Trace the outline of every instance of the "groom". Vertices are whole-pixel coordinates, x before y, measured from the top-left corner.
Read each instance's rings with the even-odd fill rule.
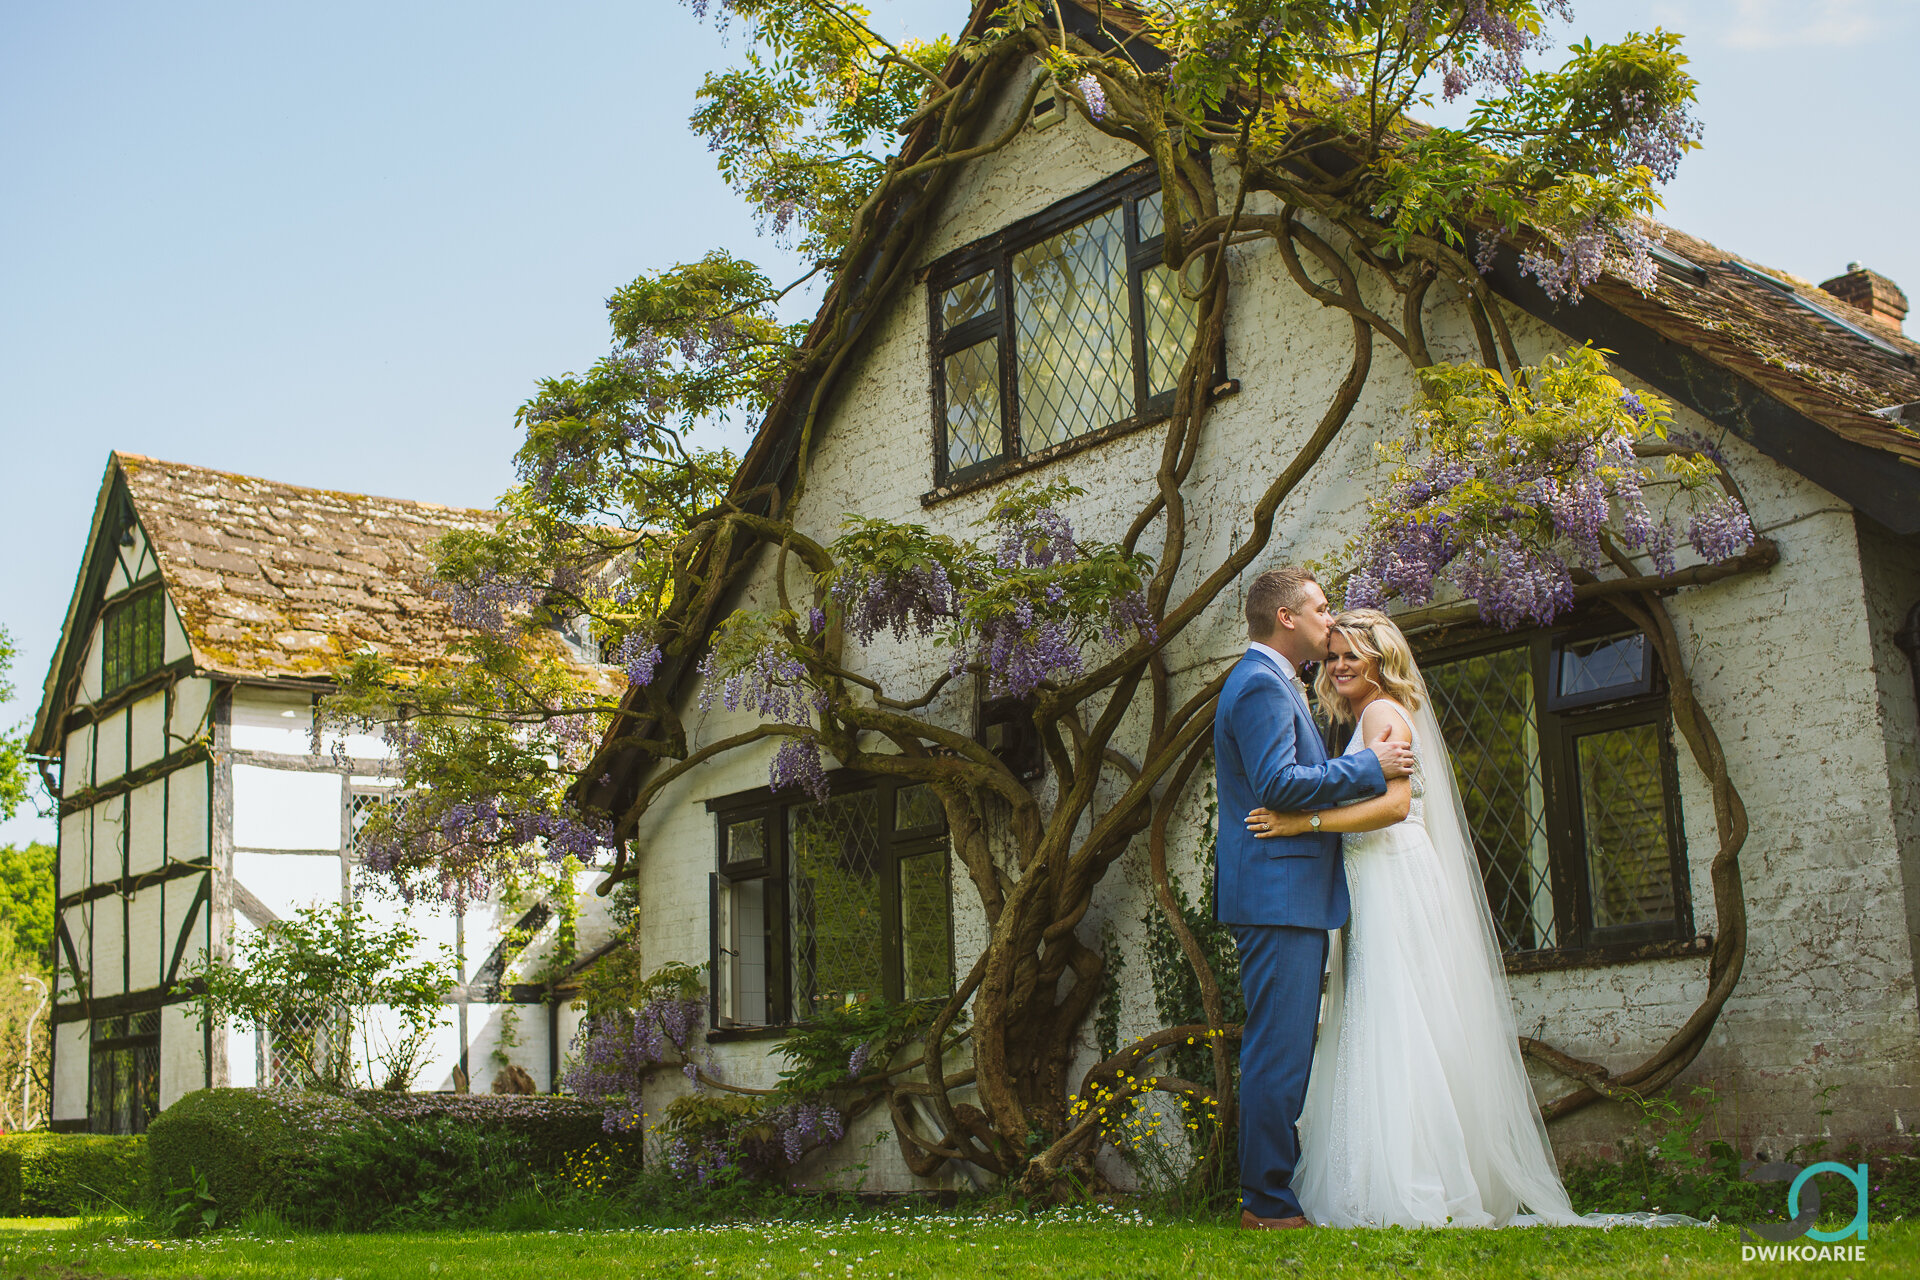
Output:
[[[1242,1228],[1289,1228],[1309,1225],[1290,1185],[1299,1154],[1296,1124],[1304,1105],[1330,930],[1345,923],[1350,909],[1338,835],[1318,832],[1257,840],[1245,827],[1246,816],[1258,806],[1280,812],[1330,809],[1384,793],[1387,779],[1411,774],[1411,749],[1386,737],[1364,750],[1329,761],[1307,703],[1299,665],[1325,660],[1334,617],[1323,590],[1307,570],[1290,566],[1262,572],[1249,587],[1245,609],[1251,644],[1221,689],[1214,730],[1219,825],[1217,840],[1217,918],[1234,928],[1247,1011],[1241,1050],[1239,1153],[1243,1199]]]

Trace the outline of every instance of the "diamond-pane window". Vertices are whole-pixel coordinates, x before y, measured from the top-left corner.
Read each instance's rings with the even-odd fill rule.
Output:
[[[350,793],[348,803],[348,845],[347,852],[351,861],[358,863],[364,860],[362,845],[362,832],[368,822],[382,806],[393,802],[393,793],[386,791],[365,791],[357,790]]]
[[[1426,677],[1452,758],[1461,799],[1472,832],[1492,913],[1505,948],[1515,952],[1555,946],[1555,913],[1551,880],[1544,779],[1527,649],[1510,649],[1428,667]]]
[[[1549,703],[1555,711],[1630,698],[1650,693],[1654,684],[1651,653],[1643,634],[1633,634],[1566,641],[1555,649]]]
[[[945,328],[952,329],[991,312],[996,307],[996,289],[992,272],[984,272],[943,292],[942,323]]]
[[[112,693],[159,669],[163,664],[164,638],[164,597],[159,589],[148,589],[111,607],[105,615],[102,626],[102,678],[105,692]]]
[[[957,471],[997,457],[1002,451],[998,341],[992,338],[943,357],[946,392],[945,414],[949,469]]]
[[[1541,633],[1503,647],[1425,660],[1425,675],[1450,751],[1496,927],[1509,953],[1560,951],[1687,939],[1690,930],[1666,704],[1651,648],[1639,634]]]
[[[1149,394],[1155,397],[1173,390],[1198,333],[1198,303],[1183,296],[1174,270],[1160,264],[1147,270],[1142,274],[1142,289],[1145,302],[1147,369]]]
[[[953,981],[951,943],[951,899],[946,849],[938,848],[902,859],[899,864],[903,997],[910,1000],[950,994]]]
[[[1138,235],[1143,241],[1155,239],[1161,236],[1164,231],[1162,209],[1162,193],[1156,189],[1139,199],[1136,205],[1136,213],[1138,224]]]
[[[951,255],[929,271],[936,371],[937,483],[974,476],[1013,457],[1049,450],[1120,424],[1147,422],[1168,412],[1175,383],[1200,332],[1196,304],[1183,296],[1164,260],[1163,220],[1157,179],[1136,169]]]
[[[803,1020],[818,1011],[881,999],[883,986],[880,857],[877,802],[873,792],[861,792],[789,810],[790,886],[794,948],[794,1004],[796,1015]]]
[[[1118,207],[1012,256],[1017,365],[1023,444],[1028,451],[1037,451],[1132,415],[1134,394],[1123,218]]]

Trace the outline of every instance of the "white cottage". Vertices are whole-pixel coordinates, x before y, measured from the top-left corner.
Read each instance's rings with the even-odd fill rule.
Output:
[[[368,811],[394,794],[383,741],[363,734],[321,744],[313,732],[314,703],[330,688],[327,672],[348,653],[371,645],[407,672],[444,658],[456,633],[444,604],[422,594],[428,542],[448,530],[487,527],[494,514],[300,487],[125,454],[112,455],[100,490],[90,537],[32,733],[32,750],[52,758],[59,808],[52,1116],[54,1129],[139,1133],[161,1108],[203,1086],[276,1084],[282,1077],[266,1030],[242,1025],[216,1032],[193,1016],[182,974],[203,956],[302,907],[361,899],[378,920],[408,919],[432,954],[451,946],[460,979],[414,1087],[452,1089],[456,1070],[484,1090],[504,1058],[549,1090],[558,1072],[561,1011],[546,988],[515,982],[515,966],[530,975],[556,931],[547,905],[509,911],[498,902],[472,904],[464,913],[367,894],[354,839]]]
[[[1857,269],[1817,287],[1675,231],[1666,241],[1655,295],[1604,278],[1577,306],[1554,304],[1503,255],[1491,276],[1527,364],[1586,341],[1610,349],[1627,384],[1674,400],[1678,428],[1722,449],[1779,563],[1670,597],[1696,690],[1718,728],[1752,828],[1740,857],[1750,937],[1743,976],[1683,1081],[1714,1085],[1717,1135],[1772,1153],[1819,1136],[1880,1141],[1920,1123],[1920,752],[1914,665],[1920,585],[1920,349],[1899,330],[1905,299],[1884,279]],[[1154,277],[1159,184],[1137,151],[1040,98],[1032,120],[1017,120],[1038,65],[1009,75],[980,137],[1020,129],[1010,146],[972,161],[952,183],[901,284],[823,397],[797,526],[825,544],[849,511],[970,537],[999,489],[1016,477],[1069,480],[1087,492],[1068,506],[1080,536],[1116,540],[1154,483],[1168,338],[1184,321]],[[1504,933],[1518,1025],[1527,1033],[1612,1071],[1642,1061],[1688,1019],[1706,991],[1715,915],[1708,865],[1717,846],[1708,783],[1674,733],[1663,672],[1622,616],[1590,609],[1549,630],[1505,634],[1461,625],[1417,637],[1460,756],[1489,895]],[[946,992],[982,950],[985,925],[971,883],[948,859],[937,813],[885,781],[835,773],[831,806],[767,790],[770,741],[679,775],[638,815],[629,808],[649,769],[610,743],[615,783],[592,794],[623,820],[637,864],[639,942],[648,963],[712,964],[711,1054],[728,1081],[766,1086],[780,1067],[769,1042],[824,1001]],[[1303,293],[1265,240],[1233,249],[1222,387],[1187,483],[1191,564],[1210,568],[1245,538],[1254,499],[1306,439],[1349,365],[1351,322]],[[1266,563],[1338,556],[1380,474],[1372,446],[1402,428],[1415,377],[1383,343],[1349,426],[1280,513]],[[1108,872],[1078,933],[1089,947],[1108,937],[1121,1041],[1159,1026],[1140,925],[1151,906],[1143,846]],[[1177,703],[1244,651],[1239,592],[1231,591],[1167,653]],[[748,455],[737,485],[790,484],[809,385],[782,395]],[[895,691],[927,687],[946,651],[881,637],[848,660]],[[692,659],[664,672],[696,747],[741,732],[755,717],[699,707]],[[1479,359],[1461,292],[1440,281],[1426,301],[1438,359]],[[1564,1151],[1630,1130],[1627,1110],[1605,1103],[1553,1126]],[[996,719],[957,681],[930,708],[951,729],[992,736]],[[1172,865],[1197,897],[1206,842],[1197,786]],[[735,604],[769,604],[775,560],[765,556]],[[873,1177],[903,1187],[916,1181],[888,1143]],[[1067,5],[1068,24],[1098,41],[1090,6]],[[1539,1075],[1543,1100],[1572,1088],[1566,1077]],[[1076,1072],[1098,1059],[1089,1017]],[[858,1149],[879,1121],[870,1114],[843,1149]],[[686,1084],[663,1075],[652,1110]]]

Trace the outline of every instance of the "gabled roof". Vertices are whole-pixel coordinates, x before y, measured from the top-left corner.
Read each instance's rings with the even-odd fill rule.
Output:
[[[58,690],[70,687],[71,671],[82,655],[87,625],[100,603],[117,528],[112,514],[129,512],[147,538],[188,638],[194,673],[240,679],[322,681],[347,654],[369,646],[406,674],[443,661],[464,629],[453,622],[449,605],[426,594],[429,543],[450,530],[490,528],[498,513],[304,487],[117,452],[110,456],[89,542],[32,734],[35,750],[51,750]]]

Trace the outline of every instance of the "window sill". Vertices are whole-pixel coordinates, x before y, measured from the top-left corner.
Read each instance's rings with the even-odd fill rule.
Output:
[[[783,1039],[796,1028],[789,1025],[765,1025],[761,1026],[741,1026],[709,1029],[704,1037],[709,1044]]]
[[[940,486],[923,494],[920,500],[923,507],[932,507],[950,499],[980,490],[1108,442],[1168,422],[1169,414],[1151,414],[1146,416],[1127,419],[1064,441],[1037,452],[1002,461],[985,470]],[[1236,394],[1240,388],[1238,379],[1227,379],[1213,389],[1213,398],[1216,402]]]
[[[1701,937],[1516,953],[1506,957],[1505,968],[1509,975],[1609,966],[1656,959],[1685,958],[1711,954],[1714,939],[1705,935]]]

